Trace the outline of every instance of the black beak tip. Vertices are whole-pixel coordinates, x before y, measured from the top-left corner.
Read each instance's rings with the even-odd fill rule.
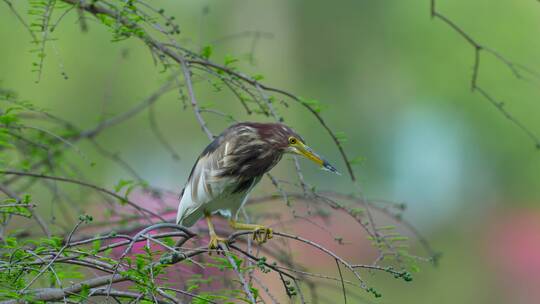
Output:
[[[342,175],[337,171],[337,169],[330,164],[330,163],[325,160],[323,163],[322,167],[326,170],[334,173],[338,175]]]

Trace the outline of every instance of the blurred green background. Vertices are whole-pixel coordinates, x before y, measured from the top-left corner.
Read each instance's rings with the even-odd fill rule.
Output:
[[[181,27],[183,42],[196,49],[209,44],[214,45],[213,59],[220,61],[229,53],[244,59],[239,66],[249,74],[263,74],[266,83],[322,102],[325,106],[322,113],[332,128],[346,133],[348,140],[344,146],[351,157],[361,156],[364,160],[354,168],[366,196],[408,203],[406,218],[414,222],[444,255],[438,268],[425,265],[410,285],[382,276],[375,281],[384,295],[380,303],[538,303],[540,278],[540,211],[537,206],[540,193],[540,155],[533,142],[499,113],[489,102],[469,89],[475,50],[440,20],[430,19],[429,1],[333,1],[284,0],[264,1],[232,0],[185,1],[159,1],[155,4],[176,18]],[[59,39],[48,45],[42,80],[38,84],[30,64],[35,60],[29,35],[5,6],[0,5],[0,79],[2,87],[13,89],[22,97],[83,128],[90,128],[101,120],[139,102],[158,88],[165,77],[153,63],[149,51],[134,39],[113,43],[107,29],[89,18],[89,33],[81,33],[74,14],[68,15],[52,36]],[[99,136],[99,142],[122,155],[152,184],[180,191],[194,160],[208,141],[196,122],[190,107],[184,109],[176,93],[171,92],[160,99],[156,107],[159,124],[182,159],[175,161],[149,130],[145,113]],[[534,1],[463,1],[439,1],[438,10],[453,20],[478,41],[533,69],[540,68],[539,51],[540,5]],[[503,63],[490,54],[482,52],[479,85],[507,104],[506,109],[534,131],[540,132],[538,79],[517,80]],[[318,121],[292,102],[289,108],[279,108],[288,124],[299,131],[315,149],[333,161],[344,174],[346,169],[330,139],[318,126]],[[196,84],[199,102],[231,114],[238,120],[265,119],[248,117],[230,93],[213,93],[207,84]],[[86,173],[102,185],[111,185],[127,174],[103,159],[84,144],[79,147],[96,166],[87,166]],[[321,189],[330,189],[346,193],[358,191],[345,174],[339,177],[325,174],[302,160],[307,181]],[[212,131],[218,133],[228,122],[206,113]],[[293,174],[295,166],[287,159],[274,170],[279,175]],[[246,33],[252,31],[265,33],[258,39]],[[75,154],[71,158],[80,163],[87,161]],[[62,66],[68,76],[67,81],[61,76]],[[260,191],[272,191],[266,184]]]

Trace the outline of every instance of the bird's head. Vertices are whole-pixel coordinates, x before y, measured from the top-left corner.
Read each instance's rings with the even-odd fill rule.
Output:
[[[333,173],[340,174],[331,164],[322,157],[316,153],[307,145],[302,137],[292,129],[284,124],[276,123],[272,123],[270,124],[260,124],[258,129],[261,139],[272,144],[273,147],[284,153],[289,153],[303,156],[319,165],[322,168]]]

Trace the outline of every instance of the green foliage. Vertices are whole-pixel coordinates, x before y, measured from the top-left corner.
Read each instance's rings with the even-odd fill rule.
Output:
[[[21,216],[28,218],[32,217],[32,214],[29,209],[34,207],[32,206],[30,200],[30,195],[24,195],[23,199],[20,201],[11,198],[5,199],[0,203],[0,214],[1,218],[0,222],[5,223],[9,217],[14,215]]]
[[[264,80],[264,75],[260,74],[254,74],[256,75],[252,75],[251,78],[256,81],[260,81]]]
[[[57,4],[56,0],[29,0],[30,8],[28,14],[34,18],[30,24],[30,29],[35,33],[35,37],[39,37],[34,41],[35,47],[31,52],[35,53],[37,59],[32,63],[33,71],[37,73],[38,77],[36,82],[40,81],[46,55],[45,51],[46,43],[52,40],[49,35],[51,27],[51,20],[55,7]]]
[[[352,158],[349,163],[352,165],[360,165],[364,163],[366,161],[365,157],[361,156],[357,156],[357,157]]]
[[[382,297],[382,294],[378,292],[375,288],[371,287],[370,287],[365,290],[369,293],[373,294],[374,297],[378,298]]]
[[[122,16],[129,20],[132,25],[128,26],[117,22],[114,18],[104,14],[97,14],[98,19],[101,23],[109,28],[113,35],[112,42],[117,42],[125,40],[133,36],[140,38],[144,38],[146,34],[144,30],[136,24],[143,22],[144,18],[140,16],[135,13],[130,13],[131,9],[127,9],[122,11]]]
[[[84,223],[89,223],[93,221],[93,217],[90,215],[84,214],[79,216],[79,221],[83,222]]]
[[[201,57],[206,58],[204,59],[209,59],[211,56],[213,52],[213,47],[209,45],[208,45],[204,47],[203,48],[201,52]]]
[[[317,113],[321,113],[324,109],[326,106],[322,104],[319,100],[313,99],[308,99],[301,97],[300,100],[301,103],[308,107],[312,110]]]
[[[365,211],[364,208],[356,207],[354,207],[349,209],[349,213],[354,217],[359,217],[363,215]]]
[[[286,289],[287,295],[290,297],[297,295],[297,291],[295,286],[294,286],[290,280],[286,279],[285,278],[284,282]]]
[[[224,59],[224,65],[227,67],[233,68],[233,64],[239,62],[239,59],[233,55],[227,54]]]
[[[257,261],[256,265],[259,270],[264,273],[268,273],[272,270],[270,268],[266,267],[265,262],[266,264],[267,258],[263,256],[259,259]]]
[[[196,293],[198,296],[193,298],[191,303],[212,303],[209,301],[217,301],[220,303],[236,303],[238,299],[243,302],[250,303],[242,289],[217,289],[210,292],[203,290],[209,288],[211,283],[215,283],[217,277],[204,277],[199,274],[194,274],[187,281],[187,287],[186,291],[192,293]],[[250,285],[250,290],[255,298],[258,299],[259,295],[259,290]],[[221,261],[223,260],[219,259],[217,260]],[[222,264],[225,264],[224,260]],[[217,263],[221,265],[221,262]]]
[[[58,126],[53,129],[48,129],[34,126],[35,123],[27,118],[36,116],[52,120],[57,120],[45,110],[34,106],[31,102],[19,99],[15,92],[0,88],[0,163],[3,167],[7,167],[18,170],[25,171],[33,164],[45,161],[51,162],[60,161],[62,158],[62,152],[67,141],[68,140],[64,139],[74,135],[73,131],[65,126]]]
[[[59,237],[55,237],[25,240],[20,240],[16,237],[12,236],[7,236],[4,243],[0,248],[0,269],[4,270],[0,272],[0,300],[23,298],[28,298],[20,294],[20,290],[26,287],[31,281],[35,277],[42,271],[44,271],[40,278],[35,284],[57,287],[59,282],[84,278],[84,274],[79,266],[66,264],[55,264],[45,268],[41,264],[42,259],[40,255],[46,256],[50,252],[59,252],[63,246],[63,239]],[[66,251],[63,256],[67,255]]]
[[[343,132],[335,132],[334,134],[336,138],[339,142],[344,143],[348,141],[348,139],[345,133]]]
[[[126,180],[122,179],[117,182],[117,183],[114,187],[114,191],[118,193],[124,191],[123,198],[124,196],[124,200],[121,200],[120,203],[124,205],[127,203],[129,195],[131,194],[133,190],[138,189],[136,188],[147,189],[148,187],[148,183],[144,181]]]
[[[210,262],[206,263],[207,266],[216,268],[222,271],[227,270],[225,269],[232,270],[237,269],[241,272],[243,272],[247,270],[247,268],[242,268],[243,259],[242,259],[237,256],[233,254],[226,254],[234,261],[235,265],[232,265],[228,257],[212,257],[212,262]]]

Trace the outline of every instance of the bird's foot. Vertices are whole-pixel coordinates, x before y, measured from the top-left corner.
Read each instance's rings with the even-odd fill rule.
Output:
[[[210,254],[215,251],[219,254],[221,250],[220,245],[220,243],[225,245],[226,247],[227,245],[228,238],[223,238],[216,235],[211,235],[210,238],[208,245],[209,253]]]
[[[273,231],[272,229],[265,226],[260,225],[256,225],[258,226],[253,230],[253,240],[257,242],[258,244],[262,244],[273,237]]]

